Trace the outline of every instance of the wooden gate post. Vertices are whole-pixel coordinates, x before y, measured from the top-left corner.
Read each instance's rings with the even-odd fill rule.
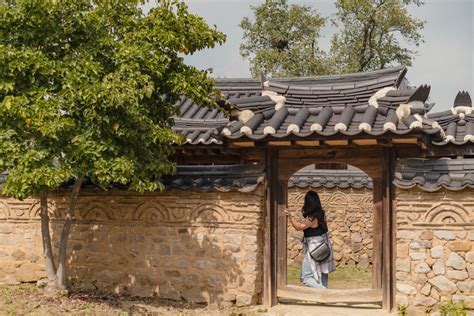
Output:
[[[383,239],[382,243],[383,247],[383,260],[382,283],[382,288],[383,292],[382,296],[383,302],[383,309],[390,311],[394,308],[395,304],[395,222],[396,224],[395,218],[393,180],[395,165],[395,153],[393,148],[384,148],[383,163],[383,199],[382,203],[383,207]]]
[[[382,245],[383,238],[383,185],[382,176],[378,174],[378,178],[373,178],[373,202],[374,206],[373,215],[373,253],[372,258],[373,262],[372,273],[372,289],[382,289],[383,252],[382,254],[383,244]]]
[[[277,203],[278,175],[278,152],[276,149],[268,148],[266,152],[265,162],[266,182],[264,220],[264,246],[263,269],[263,305],[271,307],[277,304],[277,233],[277,215],[278,207]]]

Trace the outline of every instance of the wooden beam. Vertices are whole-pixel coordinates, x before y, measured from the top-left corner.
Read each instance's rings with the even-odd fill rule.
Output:
[[[372,267],[372,289],[382,289],[382,268],[383,264],[382,247],[382,243],[383,235],[382,237],[383,219],[383,191],[382,174],[377,177],[373,178],[373,237],[373,252],[372,258],[373,262]]]
[[[394,138],[393,140],[392,138],[392,143],[395,144],[418,144],[418,138]]]
[[[281,146],[291,146],[291,141],[269,141],[268,144],[270,146],[278,147]]]
[[[263,269],[263,304],[270,307],[277,304],[277,278],[277,260],[276,256],[277,252],[277,240],[276,236],[277,224],[277,199],[278,163],[278,151],[274,149],[268,148],[266,152],[265,162],[266,178],[266,191],[265,200],[266,198],[264,217],[264,246]]]
[[[383,241],[382,240],[383,254],[382,283],[383,309],[390,311],[395,307],[395,284],[394,271],[395,267],[394,248],[394,242],[393,240],[394,234],[393,193],[393,178],[395,163],[395,157],[394,150],[390,148],[384,148],[383,167],[383,176],[382,180],[383,186],[383,198],[382,202],[383,212],[383,229],[382,233]]]
[[[295,142],[297,146],[298,145],[308,147],[315,147],[320,146],[320,141],[318,140],[308,141],[304,141],[300,140]]]
[[[251,141],[252,142],[234,142],[230,143],[230,146],[242,148],[250,148],[255,147],[255,143]]]
[[[277,285],[279,289],[282,286],[286,286],[287,280],[287,218],[283,211],[287,208],[288,188],[288,180],[278,180],[278,192],[277,203],[278,201],[277,218],[278,222],[277,237],[278,242],[277,251]]]
[[[377,145],[377,139],[355,139],[351,141],[353,142],[353,143],[360,146],[364,146]]]
[[[301,286],[287,285],[278,288],[277,294],[279,298],[294,299],[294,300],[305,301],[320,303],[350,303],[355,304],[372,303],[376,303],[380,304],[382,301],[382,290],[366,289],[322,289],[310,288]]]
[[[347,146],[349,144],[348,140],[326,140],[323,142],[327,145],[332,146]]]

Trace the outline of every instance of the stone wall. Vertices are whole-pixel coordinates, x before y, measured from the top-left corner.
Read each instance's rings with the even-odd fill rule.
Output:
[[[396,266],[397,288],[397,303],[423,310],[427,308],[435,310],[439,303],[451,299],[458,300],[463,299],[470,309],[474,309],[474,195],[471,189],[454,192],[443,190],[433,193],[424,192],[418,189],[409,190],[397,190],[397,257]]]
[[[263,201],[262,188],[252,193],[197,193],[185,192],[157,193],[142,195],[130,192],[114,190],[106,193],[102,192],[83,191],[79,200],[77,219],[72,229],[69,247],[70,279],[76,286],[117,293],[124,293],[135,296],[156,296],[169,299],[211,303],[226,306],[234,304],[245,305],[256,303],[262,289],[262,209]],[[12,284],[20,282],[32,282],[46,277],[42,253],[38,201],[33,199],[20,201],[0,196],[0,284]],[[67,206],[67,200],[62,192],[50,197],[49,206],[52,223],[53,246],[57,252],[62,218]]]
[[[358,266],[364,268],[368,268],[372,262],[373,201],[372,189],[362,188],[361,189],[349,188],[341,189],[336,187],[334,188],[317,188],[324,210],[325,208],[331,238],[333,245],[334,253],[334,257],[338,266]],[[288,231],[287,247],[288,253],[288,265],[300,265],[303,258],[301,252],[302,248],[300,239],[304,233],[295,231],[293,227],[289,224]],[[299,214],[304,202],[304,196],[310,188],[304,188],[292,187],[288,189],[288,202],[290,210]]]

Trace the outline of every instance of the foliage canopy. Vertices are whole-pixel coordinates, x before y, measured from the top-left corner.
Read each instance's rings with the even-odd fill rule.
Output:
[[[275,76],[303,76],[323,72],[324,66],[323,60],[324,54],[318,47],[317,41],[321,28],[326,20],[308,6],[288,5],[287,0],[271,0],[257,7],[251,6],[255,18],[254,23],[247,17],[241,21],[240,26],[244,31],[245,42],[240,46],[241,56],[251,59],[251,72],[256,78],[260,71]]]
[[[3,2],[0,6],[0,170],[9,171],[3,192],[20,198],[55,189],[67,180],[87,176],[104,188],[111,183],[128,184],[133,190],[154,190],[161,186],[153,180],[174,171],[174,166],[169,160],[174,144],[181,142],[181,137],[172,130],[171,116],[177,112],[175,103],[181,95],[185,95],[204,105],[215,106],[213,82],[208,73],[185,64],[182,56],[225,42],[225,35],[207,25],[202,18],[189,13],[185,4],[177,1],[162,0],[146,14],[141,9],[141,1],[127,0],[68,0],[64,1],[21,0]]]
[[[316,11],[305,5],[289,5],[287,0],[267,0],[262,5],[252,8],[254,19],[244,18],[240,25],[244,32],[244,42],[241,46],[241,55],[245,58],[249,58],[252,76],[257,76],[261,70],[265,75],[282,77],[332,74],[374,70],[383,68],[392,64],[410,65],[416,53],[411,47],[417,47],[422,41],[421,31],[424,23],[410,15],[408,11],[408,5],[422,6],[421,0],[335,0],[336,13],[331,20],[333,25],[337,27],[328,52],[323,51],[318,45],[319,37],[327,19],[323,17]]]

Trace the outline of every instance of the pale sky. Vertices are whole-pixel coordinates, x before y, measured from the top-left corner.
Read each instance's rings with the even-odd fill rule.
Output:
[[[410,7],[410,12],[416,17],[426,21],[422,34],[425,42],[420,45],[412,67],[408,71],[407,77],[412,85],[429,84],[432,88],[429,101],[437,103],[432,111],[440,111],[450,108],[458,91],[466,89],[474,100],[474,84],[473,80],[474,66],[474,0],[425,0],[425,5],[419,8],[415,6]],[[242,31],[238,25],[244,16],[252,17],[252,13],[250,9],[250,5],[260,5],[264,0],[187,0],[190,11],[201,16],[211,25],[216,25],[218,29],[227,35],[226,43],[211,50],[206,50],[186,58],[187,62],[201,69],[213,68],[213,77],[250,77],[249,63],[240,56],[239,47],[242,42]],[[289,0],[290,4],[301,4],[310,5],[323,16],[329,16],[335,13],[334,0]],[[321,48],[327,50],[334,30],[329,21],[322,32],[320,43]]]

